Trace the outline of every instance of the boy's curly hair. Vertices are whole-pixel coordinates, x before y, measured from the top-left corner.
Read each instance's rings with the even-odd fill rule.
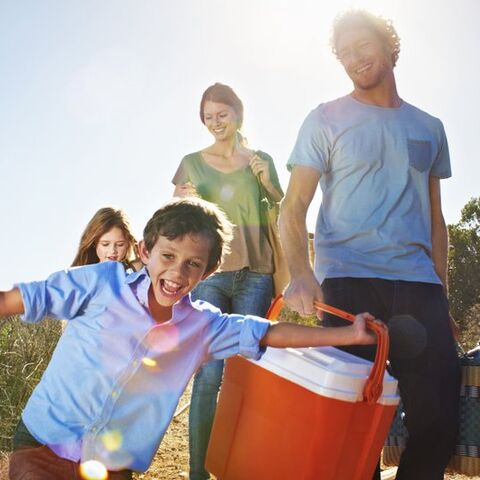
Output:
[[[393,66],[395,66],[399,56],[400,48],[400,39],[390,19],[386,19],[381,16],[376,16],[365,10],[357,9],[344,12],[338,15],[334,20],[330,42],[332,51],[338,58],[337,45],[340,35],[349,30],[360,28],[366,28],[376,33],[383,43],[391,48],[392,52],[392,58]]]

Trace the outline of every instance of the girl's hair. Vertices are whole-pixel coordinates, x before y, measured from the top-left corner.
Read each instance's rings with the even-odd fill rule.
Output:
[[[137,243],[132,233],[128,218],[122,210],[111,207],[104,207],[97,211],[88,223],[81,237],[76,256],[72,263],[72,266],[78,266],[99,263],[99,259],[96,253],[96,249],[99,239],[113,228],[118,227],[123,233],[128,244],[128,247],[126,255],[122,262],[127,268],[133,267],[132,262],[137,259]]]
[[[200,104],[200,116],[201,120],[205,125],[204,114],[204,107],[206,102],[209,101],[217,103],[221,103],[229,106],[234,110],[237,116],[238,124],[238,129],[241,129],[243,122],[243,103],[231,87],[220,83],[216,83],[206,89],[202,96]]]

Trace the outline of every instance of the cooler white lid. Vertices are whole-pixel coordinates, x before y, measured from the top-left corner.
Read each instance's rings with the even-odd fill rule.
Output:
[[[326,397],[352,402],[363,401],[363,389],[372,367],[373,363],[333,347],[304,348],[298,349],[291,348],[281,349],[268,347],[260,360],[251,362],[303,387],[313,392]],[[382,394],[377,403],[388,405],[396,405],[400,401],[397,389],[397,380],[386,372],[384,377]]]

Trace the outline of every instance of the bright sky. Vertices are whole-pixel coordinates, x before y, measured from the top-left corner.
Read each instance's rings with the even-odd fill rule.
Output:
[[[442,183],[444,215],[448,223],[457,223],[462,206],[479,191],[480,168],[478,158],[480,95],[479,0],[366,0],[362,1],[272,0],[84,0],[80,2],[49,0],[0,0],[0,216],[2,228],[0,236],[0,289],[10,288],[14,282],[39,280],[71,263],[85,224],[99,207],[112,204],[126,210],[139,237],[148,218],[172,193],[171,179],[182,156],[207,146],[212,140],[198,117],[198,106],[203,89],[217,81],[231,85],[243,100],[245,108],[244,132],[251,146],[272,154],[285,189],[289,177],[284,165],[293,146],[300,125],[307,113],[320,103],[349,93],[351,84],[329,48],[330,25],[336,13],[349,7],[363,7],[392,19],[403,42],[396,72],[399,94],[407,101],[442,119],[449,141],[454,176]],[[314,228],[314,215],[309,216],[310,230]]]

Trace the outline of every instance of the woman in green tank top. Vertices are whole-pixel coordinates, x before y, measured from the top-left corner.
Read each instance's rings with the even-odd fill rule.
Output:
[[[200,105],[200,119],[215,139],[212,145],[184,157],[173,179],[175,196],[197,196],[217,204],[224,210],[234,225],[234,235],[230,252],[224,259],[218,272],[198,285],[192,293],[193,298],[207,301],[226,313],[237,313],[264,316],[270,304],[273,292],[272,277],[273,268],[272,251],[268,240],[265,213],[262,203],[267,195],[269,201],[279,202],[283,194],[272,158],[264,152],[249,150],[240,131],[243,120],[243,103],[229,86],[216,83],[208,88],[203,94]],[[217,397],[223,374],[223,361],[214,361],[204,365],[195,376],[191,400],[189,422],[190,480],[204,480],[210,478],[204,467],[206,451],[216,407]]]

